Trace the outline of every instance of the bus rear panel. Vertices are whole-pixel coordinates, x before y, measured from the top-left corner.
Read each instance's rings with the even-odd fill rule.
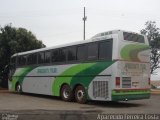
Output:
[[[117,58],[116,68],[113,68],[117,71],[115,75],[115,89],[112,90],[112,99],[113,101],[128,100],[147,99],[150,98],[150,52],[147,39],[143,36],[138,34],[125,32],[119,32],[118,50],[119,52],[117,56],[118,60]]]

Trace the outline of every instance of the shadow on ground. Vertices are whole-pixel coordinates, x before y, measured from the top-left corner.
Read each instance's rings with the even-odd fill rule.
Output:
[[[89,109],[97,107],[95,106],[99,107],[103,107],[106,108],[104,107],[115,108],[123,108],[138,107],[145,106],[144,104],[140,103],[130,103],[130,101],[118,101],[120,102],[114,101],[88,101],[86,104],[90,106],[82,107],[80,108],[85,109],[86,109],[90,108]],[[28,93],[23,93],[22,95],[30,96],[34,97],[43,98],[49,99],[62,101],[60,97],[51,96],[47,95],[34,94]],[[18,94],[14,92],[13,92],[13,94]],[[74,100],[73,102],[75,102]]]

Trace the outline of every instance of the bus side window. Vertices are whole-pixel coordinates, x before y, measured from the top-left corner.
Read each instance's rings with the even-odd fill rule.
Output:
[[[112,58],[112,41],[103,41],[99,43],[99,59],[103,60],[103,59],[107,60],[111,60]]]
[[[24,56],[19,56],[18,59],[18,65],[21,66],[26,65],[27,61],[27,56],[26,55]]]
[[[21,66],[21,56],[18,56],[18,66]]]
[[[52,49],[51,56],[51,62],[54,62],[52,63],[57,62],[58,62],[59,50],[57,49],[53,50]]]
[[[32,58],[33,56],[33,61],[32,62],[33,64],[37,64],[37,53],[33,54]]]
[[[87,59],[90,60],[96,60],[98,57],[98,43],[90,43],[88,46],[88,54]]]
[[[84,45],[77,46],[77,60],[81,61],[86,60],[87,51],[87,47],[84,43]]]
[[[76,47],[74,46],[72,47],[68,47],[68,55],[67,59],[68,61],[72,61],[76,60]]]
[[[45,55],[44,52],[40,52],[39,54],[38,52],[38,64],[40,64],[44,63],[45,59]]]
[[[12,57],[14,58],[11,58],[11,67],[13,70],[16,66],[16,57]]]
[[[59,49],[59,57],[58,55],[59,62],[65,62],[66,60],[67,55],[66,52],[67,54],[67,49],[63,48],[61,49]]]
[[[45,63],[50,63],[50,58],[51,54],[50,51],[46,51],[45,54]]]
[[[28,57],[27,64],[30,65],[37,64],[37,54],[35,53],[36,54],[32,54],[28,55]]]
[[[53,63],[56,62],[66,62],[67,53],[66,55],[67,51],[67,49],[65,48],[62,48],[58,49],[52,50],[51,56],[51,60]]]

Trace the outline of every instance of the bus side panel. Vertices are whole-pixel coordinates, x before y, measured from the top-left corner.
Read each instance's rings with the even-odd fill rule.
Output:
[[[34,67],[27,67],[23,68],[17,68],[14,74],[9,82],[9,90],[12,91],[16,91],[16,87],[17,83],[22,84],[24,78],[28,73],[34,69]]]
[[[22,91],[28,93],[44,94],[45,95],[52,95],[52,86],[51,86],[55,79],[54,77],[25,77],[22,84]]]
[[[54,66],[41,66],[36,68],[27,74],[23,81],[22,86],[23,93],[24,92],[33,93],[42,94],[51,95],[55,95],[55,93],[53,93],[52,88],[52,84],[53,86],[55,79],[56,81],[57,76],[61,75],[64,71],[70,68],[75,65],[58,65]],[[65,77],[64,75],[63,77]],[[65,82],[64,80],[63,82]],[[67,84],[67,81],[66,82]]]
[[[113,63],[112,66],[111,66],[107,68],[103,71],[97,76],[93,79],[89,85],[88,90],[88,95],[90,100],[95,100],[106,101],[110,101],[111,99],[111,91],[113,87],[112,84],[113,80],[112,82],[112,69]]]
[[[66,65],[46,66],[42,66],[35,68],[19,68],[17,69],[12,81],[12,90],[15,90],[16,84],[18,81],[22,86],[22,91],[24,92],[41,94],[45,94],[49,95],[60,96],[60,89],[61,87],[64,83],[70,85],[70,86],[72,90],[75,86],[75,85],[79,84],[83,85],[86,89],[87,90],[89,85],[94,79],[100,81],[98,80],[105,81],[109,81],[111,78],[111,68],[110,68],[115,62],[116,61],[111,61],[107,62],[104,61],[100,62],[87,63],[75,64]],[[104,82],[107,87],[107,84],[110,84],[110,82],[108,83]],[[107,97],[107,99],[111,99],[109,98]]]

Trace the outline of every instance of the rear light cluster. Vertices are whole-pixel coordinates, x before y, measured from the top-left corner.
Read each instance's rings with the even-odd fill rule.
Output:
[[[148,79],[148,83],[150,86],[151,81],[149,77]]]
[[[116,87],[120,87],[121,82],[120,77],[115,77],[115,83]],[[148,80],[148,85],[151,85],[151,81],[149,77]],[[131,87],[130,85],[129,89]]]
[[[120,77],[116,77],[115,79],[115,83],[116,87],[120,87]]]

